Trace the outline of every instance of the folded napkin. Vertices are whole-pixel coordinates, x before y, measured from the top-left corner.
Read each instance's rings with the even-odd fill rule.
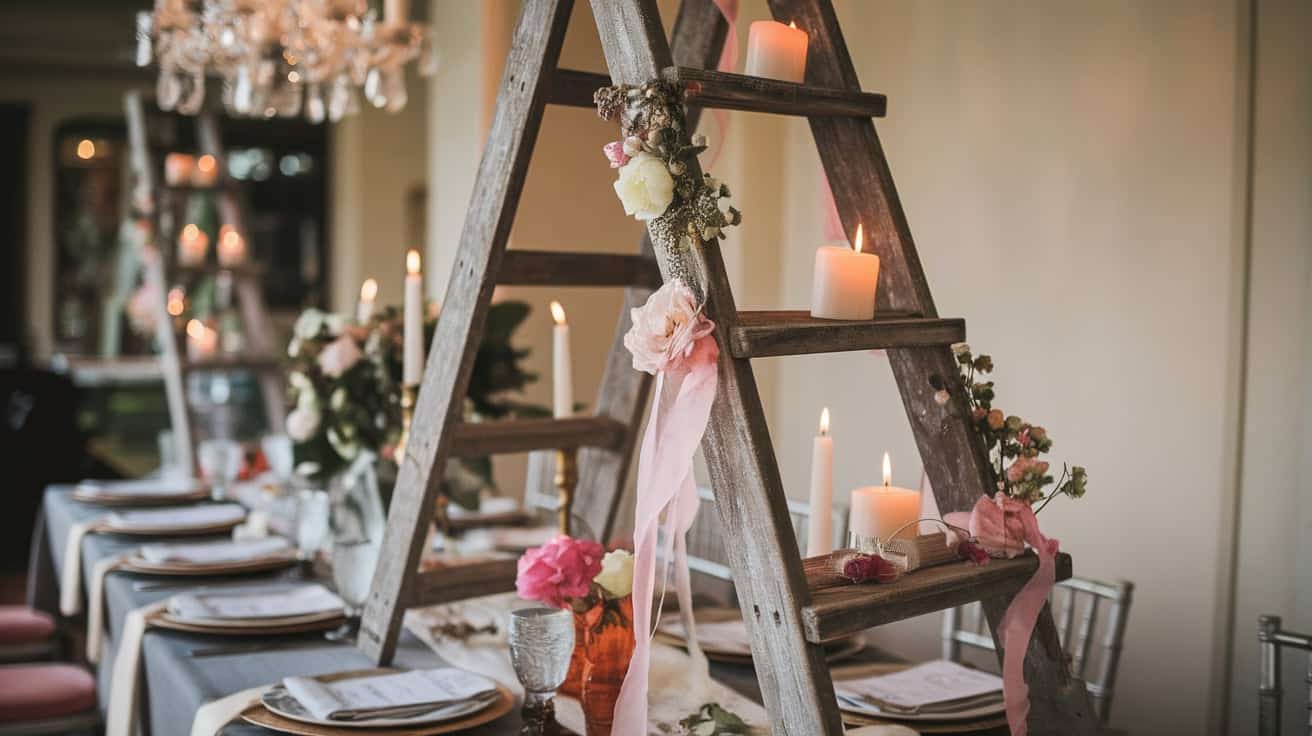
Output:
[[[341,611],[344,607],[343,600],[319,583],[267,586],[235,590],[187,592],[176,595],[169,600],[168,609],[171,615],[184,620],[244,620],[268,618],[280,618]]]
[[[103,481],[99,480],[88,480],[80,482],[75,489],[77,493],[88,495],[111,496],[165,496],[194,494],[206,488],[199,480],[190,478],[161,476],[163,477]]]
[[[87,660],[92,664],[100,662],[104,641],[105,619],[105,603],[104,584],[108,573],[121,567],[130,555],[125,554],[105,558],[97,562],[93,570],[90,587],[85,647]]]
[[[82,612],[81,543],[86,535],[101,528],[109,517],[101,517],[92,520],[72,525],[65,543],[65,550],[60,583],[60,612],[67,617],[75,616]]]
[[[128,614],[120,637],[111,672],[109,703],[107,708],[105,736],[135,736],[138,713],[139,694],[138,687],[142,643],[149,619],[167,606],[166,601],[159,601],[134,610]]]
[[[239,504],[227,503],[175,508],[149,509],[117,512],[109,516],[108,525],[112,528],[149,530],[159,528],[168,529],[178,527],[206,527],[239,522],[246,517],[246,509]]]
[[[264,538],[235,541],[227,540],[216,542],[170,544],[145,544],[139,551],[141,558],[153,564],[171,563],[214,564],[245,561],[261,559],[292,548],[290,542],[282,537],[268,537]]]
[[[234,720],[248,708],[260,702],[262,694],[269,689],[270,685],[259,685],[203,704],[194,715],[189,736],[217,736],[227,724]]]
[[[994,703],[1001,703],[1002,679],[996,675],[966,667],[948,660],[935,660],[889,674],[835,682],[835,691],[839,698],[854,709],[876,713],[916,714],[921,713],[946,713]]]
[[[700,645],[705,649],[709,649],[719,652],[748,656],[752,654],[751,643],[744,620],[739,619],[721,621],[697,621],[696,626],[697,638]],[[686,638],[680,618],[676,613],[664,615],[658,628],[662,633],[679,638]]]
[[[476,701],[486,701],[497,694],[496,682],[474,673],[450,667],[338,680],[330,683],[307,677],[288,677],[282,681],[288,692],[318,720],[361,721],[388,718],[405,718]]]

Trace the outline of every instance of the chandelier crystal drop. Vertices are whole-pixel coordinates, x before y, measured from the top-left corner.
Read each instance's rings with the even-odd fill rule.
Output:
[[[194,116],[199,112],[205,99],[207,75],[219,78],[223,104],[230,114],[251,117],[304,117],[313,123],[336,121],[359,110],[360,91],[371,105],[394,113],[407,104],[406,67],[414,61],[425,77],[435,72],[437,57],[431,29],[409,20],[409,0],[383,0],[382,18],[367,0],[156,0],[154,10],[137,13],[137,65],[144,67],[155,61],[159,68],[156,95],[160,108]]]

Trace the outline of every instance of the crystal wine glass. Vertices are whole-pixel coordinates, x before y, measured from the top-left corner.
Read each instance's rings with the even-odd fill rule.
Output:
[[[513,611],[509,617],[508,639],[513,667],[526,693],[522,713],[525,724],[521,734],[554,734],[562,732],[555,719],[552,697],[565,679],[574,647],[574,616],[569,610],[538,607]]]
[[[240,444],[232,440],[222,439],[210,439],[200,442],[198,449],[199,462],[202,473],[211,486],[212,500],[219,501],[226,499],[227,490],[236,479],[240,471],[242,460],[242,449]]]
[[[333,576],[338,595],[344,602],[347,621],[342,627],[330,633],[331,640],[347,640],[354,636],[359,626],[363,607],[369,596],[374,571],[379,557],[380,543],[368,539],[334,540],[332,566]]]
[[[298,558],[307,562],[312,562],[318,552],[324,545],[330,533],[330,497],[325,490],[303,489],[296,494],[296,539]]]

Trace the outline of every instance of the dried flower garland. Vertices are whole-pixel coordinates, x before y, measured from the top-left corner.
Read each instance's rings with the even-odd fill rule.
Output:
[[[741,223],[741,212],[728,204],[729,188],[709,175],[697,176],[693,174],[695,158],[707,148],[705,136],[695,134],[686,145],[686,121],[678,87],[662,81],[653,81],[641,86],[619,85],[599,89],[593,96],[600,117],[620,124],[622,139],[603,146],[603,153],[620,175],[614,187],[626,213],[648,223],[653,242],[671,255],[679,256],[690,249],[694,240],[704,241],[724,237],[724,228]],[[672,275],[687,278],[676,266]],[[671,261],[677,265],[682,259],[675,257]]]

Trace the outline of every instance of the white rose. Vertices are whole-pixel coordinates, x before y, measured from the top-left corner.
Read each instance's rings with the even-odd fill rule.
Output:
[[[625,550],[616,550],[607,553],[602,560],[602,570],[594,579],[595,583],[601,587],[608,595],[614,598],[622,598],[629,595],[632,591],[633,581],[633,555]]]
[[[363,357],[363,353],[353,338],[348,335],[343,334],[322,350],[318,357],[318,363],[324,374],[332,378],[338,378],[353,367]]]
[[[321,415],[317,407],[307,402],[298,402],[297,406],[288,416],[286,420],[286,432],[291,439],[296,442],[306,442],[317,432],[321,419]]]
[[[335,427],[330,427],[327,431],[327,438],[330,445],[339,456],[348,461],[354,460],[361,450],[360,444],[354,440],[354,431],[340,431]]]
[[[673,199],[674,182],[664,162],[651,154],[640,153],[619,169],[619,178],[614,184],[614,188],[627,214],[641,221],[651,220],[664,214]]]
[[[324,324],[324,313],[316,309],[308,309],[297,318],[293,330],[294,336],[302,340],[317,338]]]

